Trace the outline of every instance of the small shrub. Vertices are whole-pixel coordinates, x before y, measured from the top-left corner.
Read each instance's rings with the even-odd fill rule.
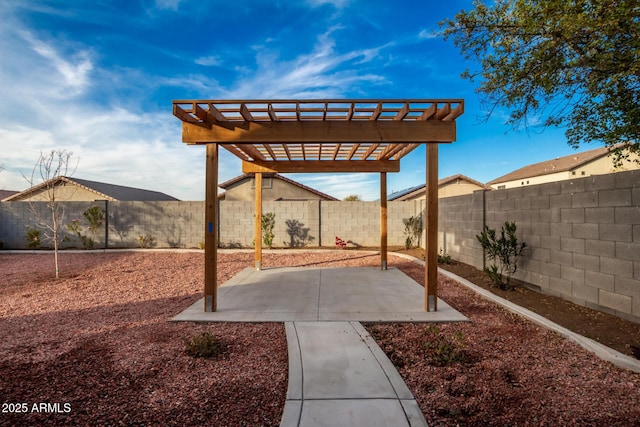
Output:
[[[156,238],[151,236],[150,234],[145,234],[147,235],[140,235],[136,240],[137,243],[140,248],[151,248],[156,245]]]
[[[438,260],[437,262],[441,264],[447,264],[447,265],[451,264],[451,262],[452,260],[450,255],[446,253],[441,249],[439,254],[438,256]]]
[[[424,347],[426,351],[426,355],[434,366],[447,366],[457,362],[461,362],[465,361],[465,354],[462,333],[459,331],[452,335],[443,334],[436,326],[429,326],[430,339],[424,342]]]
[[[353,243],[349,240],[344,240],[337,236],[335,236],[335,244],[336,246],[341,248],[342,249],[348,245],[349,243]]]
[[[185,351],[187,354],[193,357],[206,358],[211,358],[217,356],[223,350],[220,342],[214,334],[209,331],[207,331],[200,334],[184,339]]]
[[[71,223],[67,225],[68,230],[77,236],[82,243],[85,249],[93,249],[95,241],[93,237],[96,237],[98,231],[104,222],[105,218],[105,211],[97,206],[92,206],[84,211],[83,215],[89,224],[87,228],[90,234],[90,236],[83,233],[84,230],[80,223],[80,219],[74,219]]]
[[[27,229],[26,237],[28,248],[33,249],[38,248],[41,244],[41,240],[40,236],[41,234],[40,230],[34,229]]]
[[[405,226],[404,233],[406,237],[405,242],[405,248],[408,249],[418,245],[418,243],[422,234],[423,227],[422,222],[422,217],[419,215],[409,217],[408,219],[402,219]]]
[[[507,221],[502,225],[500,236],[497,235],[496,231],[485,226],[481,234],[476,236],[482,247],[485,252],[487,258],[492,260],[493,264],[484,269],[494,285],[504,290],[512,289],[510,282],[511,277],[517,270],[517,263],[526,247],[526,242],[519,243],[516,234],[516,223]]]
[[[85,249],[93,249],[94,241],[91,237],[87,236],[82,233],[82,228],[78,219],[74,219],[71,223],[67,224],[67,227],[69,231],[77,235],[79,239],[82,243]]]
[[[266,247],[272,248],[273,244],[274,235],[273,231],[275,224],[275,213],[270,212],[263,215],[261,219],[262,232],[263,242]]]

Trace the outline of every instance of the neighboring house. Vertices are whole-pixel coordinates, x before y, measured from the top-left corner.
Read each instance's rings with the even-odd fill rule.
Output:
[[[291,200],[314,200],[337,201],[338,199],[278,174],[263,174],[262,183],[262,199],[266,201]],[[219,196],[220,199],[231,201],[253,201],[255,198],[254,193],[255,187],[254,174],[243,174],[219,185],[219,187],[225,190],[225,193]]]
[[[19,193],[19,191],[1,190],[0,191],[0,201],[4,200],[4,199],[14,195],[15,194]]]
[[[473,193],[474,191],[488,189],[485,185],[464,175],[458,174],[438,180],[438,197],[442,198],[455,196]],[[413,187],[390,194],[387,199],[389,201],[401,201],[421,199],[425,197],[425,192],[426,184]]]
[[[638,155],[631,155],[627,161],[620,167],[614,168],[613,157],[607,147],[603,147],[529,165],[486,183],[494,189],[501,189],[552,182],[594,175],[598,175],[634,169],[640,169],[640,165],[632,160],[638,159]]]
[[[177,201],[177,199],[164,193],[136,188],[98,182],[75,178],[60,176],[35,186],[2,199],[3,202],[22,201],[47,201],[47,188],[51,185],[55,185],[55,193],[57,201],[95,201],[99,200],[118,201]]]

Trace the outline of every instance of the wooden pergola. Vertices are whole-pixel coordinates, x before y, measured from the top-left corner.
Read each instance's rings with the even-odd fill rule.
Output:
[[[206,144],[205,249],[205,312],[217,311],[217,234],[218,146],[222,147],[241,159],[243,172],[255,174],[255,267],[259,270],[262,265],[261,228],[262,206],[262,173],[295,173],[380,172],[380,247],[381,269],[387,269],[387,202],[386,173],[400,171],[400,159],[422,144],[426,144],[426,214],[425,311],[437,311],[438,143],[450,143],[456,139],[455,119],[463,113],[465,103],[460,99],[407,99],[397,100],[323,99],[316,100],[173,100],[173,114],[182,121],[182,140],[188,144]]]

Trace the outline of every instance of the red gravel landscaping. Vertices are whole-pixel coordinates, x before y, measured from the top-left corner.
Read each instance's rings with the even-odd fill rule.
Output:
[[[239,324],[168,323],[169,319],[203,296],[203,253],[155,252],[61,253],[62,279],[54,279],[52,254],[0,254],[0,392],[2,407],[0,425],[165,425],[278,426],[284,405],[287,385],[287,348],[284,327],[281,323]],[[472,323],[439,325],[442,336],[461,332],[460,347],[462,361],[436,367],[428,359],[424,343],[434,331],[425,324],[386,324],[366,326],[395,364],[415,396],[430,426],[479,425],[640,425],[640,376],[605,363],[575,344],[499,308],[452,281],[441,278],[439,296],[471,319]],[[264,266],[377,266],[379,257],[350,251],[264,254]],[[197,359],[184,353],[184,339],[206,331],[212,331],[222,343],[223,352],[214,359]],[[219,254],[219,284],[253,263],[253,254]],[[409,261],[391,256],[388,261],[422,283],[423,269]]]

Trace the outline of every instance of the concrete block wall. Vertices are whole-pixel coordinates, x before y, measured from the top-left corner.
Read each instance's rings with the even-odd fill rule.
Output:
[[[477,191],[472,194],[454,197],[439,199],[439,226],[438,239],[439,249],[442,253],[450,255],[456,259],[480,269],[483,269],[483,252],[475,236],[482,230],[484,223],[484,191]]]
[[[440,200],[440,243],[454,259],[482,268],[482,251],[475,237],[482,228],[482,224],[498,230],[505,221],[516,221],[518,236],[529,247],[515,277],[532,285],[541,291],[640,323],[640,171],[628,171],[613,174],[593,176],[559,182],[494,191],[479,191],[470,196],[460,196]],[[484,219],[482,220],[481,201],[484,196]],[[470,217],[472,223],[465,223]]]
[[[8,203],[0,203],[0,240],[4,249],[28,249],[26,237],[28,229],[36,229],[41,231],[42,248],[53,247],[53,242],[44,236],[51,235],[49,228],[51,223],[49,219],[52,214],[46,202],[10,202]],[[104,202],[65,202],[58,211],[60,219],[58,232],[60,236],[60,248],[82,247],[82,244],[75,235],[69,232],[67,225],[75,219],[85,220],[82,214],[87,208],[94,206],[104,207]],[[99,231],[94,237],[95,247],[104,247],[105,235],[103,231]]]
[[[275,216],[274,237],[273,243],[274,247],[286,247],[319,246],[320,201],[264,201],[262,207],[262,214],[273,212]],[[220,218],[219,239],[222,247],[252,247],[254,242],[254,202],[244,201],[220,201]]]
[[[335,236],[345,240],[350,240],[360,246],[380,246],[380,207],[379,202],[346,201],[322,201],[321,206],[321,224],[322,246],[335,247]],[[387,208],[387,242],[389,246],[395,246],[404,245],[405,240],[403,219],[407,219],[415,214],[415,202],[389,202]]]
[[[95,237],[96,247],[103,248],[107,239],[109,248],[139,247],[140,236],[148,236],[154,239],[155,247],[190,248],[200,247],[204,241],[204,202],[97,202],[65,202],[65,216],[62,221],[63,226],[78,217],[86,228],[82,212],[92,206],[99,206],[108,213],[108,220]],[[276,214],[274,247],[309,246],[335,247],[335,235],[363,246],[378,246],[380,242],[379,202],[278,201],[264,201],[263,213],[272,212]],[[254,238],[254,203],[245,201],[221,201],[219,207],[219,241],[222,247],[252,247]],[[38,228],[30,213],[28,202],[0,203],[0,236],[5,248],[26,249],[26,227]],[[388,202],[388,245],[393,246],[404,245],[404,219],[421,212],[415,202]],[[83,247],[78,238],[68,233],[68,238],[63,247]],[[33,204],[43,215],[47,215],[45,202]]]
[[[519,237],[529,248],[516,276],[542,292],[562,297],[571,301],[640,322],[640,171],[630,171],[495,191],[479,191],[469,195],[439,199],[439,248],[453,258],[482,269],[484,265],[482,250],[475,237],[485,225],[498,230],[505,221],[516,221]],[[83,220],[82,212],[92,206],[102,206],[108,213],[108,228],[97,232],[96,247],[104,247],[104,236],[108,234],[108,247],[137,247],[139,235],[149,235],[155,238],[157,247],[196,248],[204,241],[204,202],[66,202],[63,225],[76,218]],[[285,247],[293,245],[335,247],[334,236],[366,246],[379,246],[379,202],[269,201],[263,203],[263,212],[274,212],[276,216],[274,247]],[[220,244],[226,247],[251,247],[254,239],[254,202],[220,201]],[[37,223],[26,202],[0,202],[0,239],[5,249],[26,249],[26,227],[37,228]],[[405,241],[403,220],[417,214],[425,215],[423,201],[388,202],[388,245],[401,247]],[[82,247],[81,242],[62,228],[69,238],[62,247]],[[36,203],[43,217],[47,214],[46,203]]]

